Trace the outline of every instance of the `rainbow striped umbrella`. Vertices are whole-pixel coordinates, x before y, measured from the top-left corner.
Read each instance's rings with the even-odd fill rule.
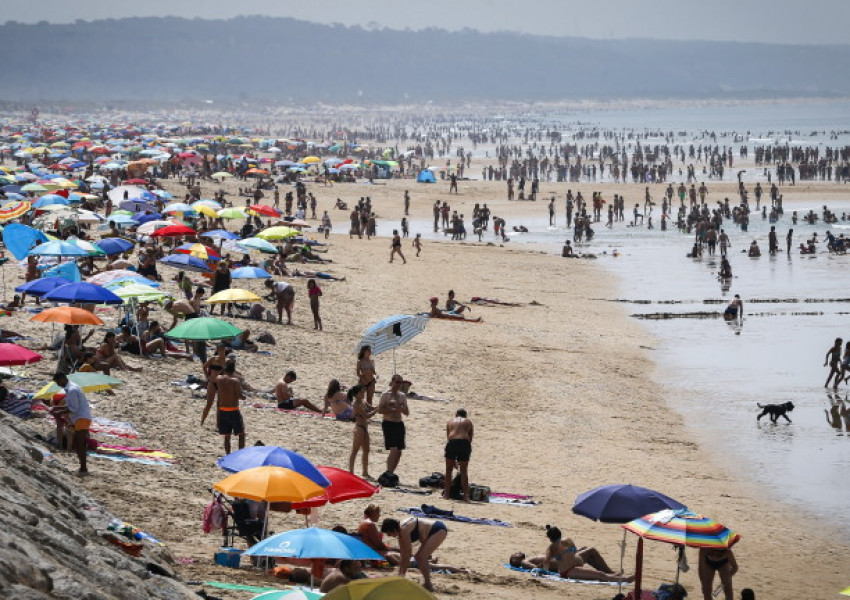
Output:
[[[634,520],[621,526],[643,538],[684,546],[703,548],[729,548],[739,540],[740,536],[721,524],[707,517],[699,515],[684,509],[676,510],[666,509]]]
[[[26,201],[19,201],[17,202],[11,202],[4,204],[0,210],[0,221],[5,222],[5,221],[21,217],[31,209],[31,204]]]

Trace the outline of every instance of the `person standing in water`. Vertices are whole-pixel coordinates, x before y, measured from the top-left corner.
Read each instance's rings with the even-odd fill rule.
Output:
[[[828,388],[831,380],[835,377],[834,386],[835,390],[840,382],[841,370],[842,338],[836,338],[834,345],[826,352],[824,366],[829,365],[830,371],[824,386]]]
[[[733,320],[741,322],[743,321],[743,303],[740,297],[740,295],[736,294],[733,299],[724,311],[724,318],[728,321],[733,321]]]

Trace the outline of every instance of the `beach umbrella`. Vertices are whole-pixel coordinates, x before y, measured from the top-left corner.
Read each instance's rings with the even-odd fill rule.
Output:
[[[262,268],[249,266],[237,268],[231,271],[231,279],[267,279],[272,277],[272,275]]]
[[[108,390],[125,383],[121,380],[101,373],[93,372],[75,372],[68,375],[68,379],[81,387],[83,392],[96,392]],[[52,398],[53,395],[63,390],[53,382],[50,382],[34,394],[33,398],[41,400]]]
[[[142,198],[138,198],[134,200],[129,200],[121,202],[118,206],[119,209],[135,214],[147,212],[152,213],[157,211],[157,207]]]
[[[60,286],[72,283],[69,279],[57,276],[55,277],[43,277],[23,284],[15,288],[16,292],[28,294],[32,296],[39,297]]]
[[[229,219],[243,219],[248,217],[248,216],[243,209],[234,207],[225,208],[217,212],[218,217]]]
[[[226,230],[220,229],[199,233],[199,237],[206,237],[214,239],[235,240],[239,240],[240,236],[232,232]]]
[[[302,529],[292,530],[277,534],[266,539],[253,546],[242,555],[249,556],[263,556],[287,558],[318,559],[363,560],[384,561],[383,557],[364,543],[350,535],[316,527],[311,527]]]
[[[209,298],[208,303],[211,304],[223,303],[242,302],[258,302],[263,301],[261,297],[247,290],[239,288],[230,288],[218,292]]]
[[[121,238],[104,238],[96,243],[97,247],[107,255],[115,255],[130,251],[134,248],[134,243],[128,240]]]
[[[269,242],[259,237],[252,237],[241,240],[236,243],[238,247],[243,247],[268,253],[277,253],[277,248]]]
[[[668,496],[647,488],[623,484],[601,486],[581,494],[577,497],[572,510],[575,513],[593,520],[608,523],[627,523],[641,516],[667,509],[685,509],[684,505]],[[620,570],[622,569],[626,546],[626,531],[624,531],[621,543]]]
[[[379,492],[381,488],[343,469],[319,465],[318,470],[330,483],[323,494],[309,500],[292,504],[292,509],[296,510],[322,506],[328,503],[334,504],[355,499],[368,498]]]
[[[27,256],[32,248],[39,242],[43,243],[48,241],[47,236],[42,232],[32,227],[18,223],[12,223],[3,227],[2,237],[4,245],[13,255],[17,260],[21,260]]]
[[[41,360],[42,356],[28,349],[18,345],[10,343],[0,343],[0,366],[15,366],[31,364]]]
[[[639,536],[636,558],[635,581],[635,598],[641,598],[641,589],[643,554],[643,539],[649,539],[669,543],[681,547],[687,546],[701,548],[729,548],[740,540],[740,536],[714,520],[694,513],[686,509],[674,510],[667,509],[644,516],[622,525],[623,528]],[[678,582],[679,569],[677,564],[676,582]]]
[[[250,446],[217,459],[218,466],[227,471],[238,472],[257,467],[266,466],[274,466],[289,469],[309,479],[323,488],[327,488],[332,482],[308,459],[299,453],[277,446]]]
[[[226,495],[258,501],[273,502],[294,502],[303,501],[319,495],[323,492],[324,488],[308,478],[290,469],[276,466],[260,466],[238,472],[214,484],[213,488]]]
[[[222,172],[217,172],[212,174],[211,176],[214,180],[215,179],[221,180],[234,177],[233,176],[233,175],[227,172],[226,172],[220,171]]]
[[[184,340],[201,341],[232,338],[240,335],[242,331],[226,321],[209,317],[202,317],[184,321],[166,333],[166,337]]]
[[[598,521],[609,523],[627,523],[644,515],[667,509],[679,510],[687,508],[683,504],[663,494],[647,488],[625,484],[602,486],[581,494],[576,499],[572,511],[576,514]]]
[[[278,217],[282,214],[280,211],[272,207],[267,205],[257,204],[247,208],[248,212],[271,217]]]
[[[195,203],[193,206],[195,211],[203,215],[213,218],[213,219],[218,218],[218,214],[217,209],[214,208],[205,204]]]
[[[150,221],[141,225],[139,225],[136,231],[142,235],[150,235],[159,229],[174,225],[176,224],[172,221],[162,220],[158,220],[154,221]],[[134,224],[137,222],[130,219],[130,225]]]
[[[198,243],[187,243],[180,246],[173,251],[176,253],[190,255],[203,260],[220,260],[221,258],[219,253],[215,248]]]
[[[116,213],[112,213],[107,220],[109,222],[114,222],[116,226],[122,227],[131,226],[137,223],[128,215],[120,214]]]
[[[91,312],[87,310],[75,307],[64,306],[47,309],[31,317],[29,321],[38,322],[46,322],[67,324],[74,325],[103,325],[103,321]]]
[[[43,299],[54,302],[62,302],[88,304],[123,304],[123,300],[104,287],[87,282],[78,282],[59,287],[44,295]]]
[[[82,240],[76,237],[69,237],[66,241],[71,244],[83,249],[91,256],[102,256],[106,253],[94,244],[85,240]]]
[[[79,246],[60,240],[56,240],[40,244],[29,251],[29,255],[46,256],[88,256],[89,252]]]
[[[211,270],[204,261],[194,256],[186,254],[173,254],[158,260],[158,262],[167,266],[188,271],[209,273]]]
[[[168,226],[158,229],[151,234],[151,237],[174,237],[190,235],[197,235],[196,231],[189,227],[184,225],[169,224]]]
[[[171,297],[169,293],[157,289],[150,286],[137,283],[129,283],[126,285],[116,285],[113,291],[119,297],[123,299],[126,304],[134,301],[140,302],[153,301],[159,301]]]
[[[294,228],[312,228],[311,224],[301,219],[293,219],[288,221],[287,220],[287,225]]]
[[[27,213],[31,208],[31,203],[24,201],[16,201],[14,202],[9,202],[3,205],[0,209],[0,222],[3,222],[20,217]]]
[[[46,194],[32,203],[32,207],[36,209],[40,209],[47,206],[56,205],[69,205],[71,200],[55,194]]]
[[[399,347],[423,331],[429,320],[427,315],[405,315],[401,314],[386,318],[368,328],[355,349],[355,353],[359,352],[361,348],[367,345],[371,347],[372,355],[377,355],[389,350],[393,350],[393,364],[395,373],[395,349]]]
[[[154,287],[158,287],[160,283],[144,278],[135,271],[124,269],[117,269],[96,274],[88,278],[87,281],[95,284],[105,286],[116,281],[125,280],[129,280]]]
[[[300,235],[300,231],[289,227],[281,226],[274,226],[266,229],[258,233],[256,236],[265,240],[275,240],[284,239]]]
[[[164,213],[182,213],[195,212],[192,206],[185,203],[171,203],[165,207],[162,211]]]
[[[420,585],[404,577],[390,577],[372,578],[355,580],[336,588],[324,596],[322,600],[394,600],[402,598],[406,600],[437,600],[435,596]]]
[[[268,591],[253,597],[251,600],[318,600],[324,596],[324,594],[304,589],[296,589]]]

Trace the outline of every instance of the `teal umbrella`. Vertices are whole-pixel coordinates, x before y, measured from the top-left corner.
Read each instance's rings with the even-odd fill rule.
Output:
[[[90,254],[86,250],[76,245],[59,240],[43,243],[29,251],[29,255],[56,256],[87,256]]]
[[[209,317],[196,318],[185,321],[166,333],[166,337],[182,340],[201,341],[232,338],[240,335],[242,331],[226,321]]]
[[[325,595],[323,594],[303,589],[293,589],[291,590],[279,590],[266,592],[254,597],[250,600],[317,600]]]

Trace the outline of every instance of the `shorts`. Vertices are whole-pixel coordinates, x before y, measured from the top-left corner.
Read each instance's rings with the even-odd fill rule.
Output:
[[[241,435],[245,433],[243,420],[240,410],[234,410],[230,411],[222,410],[218,410],[218,433],[222,435]]]
[[[80,418],[73,423],[73,427],[74,431],[89,431],[91,424],[91,419]]]
[[[468,462],[470,458],[472,450],[471,440],[462,439],[452,439],[447,441],[445,448],[445,458],[448,460],[452,460],[460,462]]]
[[[277,405],[279,409],[288,410],[294,410],[295,408],[293,400],[291,398],[279,403]]]
[[[404,450],[406,446],[405,445],[406,430],[404,422],[389,421],[385,420],[381,424],[384,437],[385,450],[395,449]]]

